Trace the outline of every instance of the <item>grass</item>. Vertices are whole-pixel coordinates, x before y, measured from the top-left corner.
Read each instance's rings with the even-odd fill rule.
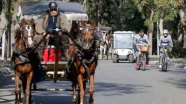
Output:
[[[184,58],[183,63],[185,66],[186,64],[186,58]]]

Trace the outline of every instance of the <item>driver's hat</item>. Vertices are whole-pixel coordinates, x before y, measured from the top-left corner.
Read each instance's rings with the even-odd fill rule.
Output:
[[[165,29],[163,32],[164,34],[168,34],[168,30]]]
[[[58,9],[58,6],[56,2],[50,2],[48,6],[50,10],[53,9]]]

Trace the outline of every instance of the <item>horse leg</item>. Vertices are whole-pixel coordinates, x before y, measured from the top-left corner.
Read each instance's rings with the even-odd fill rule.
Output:
[[[19,93],[20,95],[19,82],[19,77],[15,72],[15,100],[14,104],[20,104],[19,100],[20,101],[19,99],[22,99],[20,98],[18,98]]]
[[[76,84],[77,86],[76,82],[73,82],[72,87],[73,92],[72,97],[72,102],[76,103],[75,102],[77,101],[76,88]]]
[[[78,81],[80,94],[80,104],[84,104],[84,95],[85,95],[83,83],[83,76],[84,75],[80,74],[78,76]]]
[[[22,87],[24,96],[23,99],[23,103],[25,103],[26,99],[25,94],[26,88],[26,84],[27,78],[24,76],[23,76],[19,79],[21,79]]]
[[[105,59],[106,51],[106,45],[104,46],[104,50],[103,55]]]
[[[26,97],[26,101],[25,104],[30,104],[31,102],[31,84],[32,84],[31,80],[32,82],[33,72],[31,72],[27,75],[26,88],[25,93]]]
[[[74,69],[71,70],[72,78],[72,88],[73,92],[72,97],[72,102],[76,102],[77,100],[76,90],[77,82],[77,77],[76,73]]]
[[[93,98],[94,90],[94,74],[90,75],[90,84],[89,93],[90,95],[88,103],[91,104],[93,104],[94,100]]]
[[[103,48],[104,47],[100,46],[101,47],[100,50],[100,54],[102,60],[103,58]]]

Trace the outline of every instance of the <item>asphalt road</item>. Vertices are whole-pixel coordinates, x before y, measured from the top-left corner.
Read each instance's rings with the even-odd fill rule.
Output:
[[[152,67],[145,71],[137,70],[134,69],[134,64],[129,63],[125,62],[119,63],[114,63],[110,60],[100,60],[97,69],[96,68],[95,85],[94,104],[186,104],[186,76],[185,78],[186,70],[184,69],[174,68],[170,66],[168,72],[163,72],[158,69],[156,65],[152,65]],[[33,101],[37,104],[75,104],[71,102],[71,97],[72,91],[33,91]],[[12,104],[14,97],[14,83],[11,79],[12,75],[7,76],[3,78],[5,79],[0,80],[0,104]],[[44,81],[38,84],[38,88],[58,88],[71,89],[71,83],[67,81],[63,81],[55,83],[52,81]],[[88,93],[85,98],[88,99]]]

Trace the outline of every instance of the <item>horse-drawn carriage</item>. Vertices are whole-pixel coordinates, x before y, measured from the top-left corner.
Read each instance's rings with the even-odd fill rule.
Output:
[[[50,52],[47,50],[43,57],[52,58],[54,59],[50,60],[42,60],[40,68],[36,69],[39,65],[35,59],[37,51],[36,51],[40,43],[45,39],[46,35],[33,47],[28,48],[27,40],[31,39],[33,34],[29,31],[34,31],[34,25],[33,20],[36,24],[38,18],[44,13],[45,13],[48,7],[49,2],[25,2],[20,4],[19,9],[18,15],[20,18],[20,28],[16,34],[16,42],[19,41],[18,47],[23,48],[27,51],[24,52],[20,49],[21,55],[28,58],[28,60],[23,62],[17,57],[13,59],[14,64],[13,64],[15,72],[15,92],[16,96],[15,103],[20,103],[21,96],[20,89],[21,85],[23,87],[23,91],[25,95],[25,103],[30,104],[30,96],[28,92],[31,88],[30,84],[33,84],[33,90],[39,90],[36,85],[36,82],[43,80],[53,80],[55,83],[59,80],[67,80],[72,81],[73,93],[72,100],[75,101],[78,99],[78,103],[83,104],[84,100],[84,95],[86,87],[86,83],[89,79],[91,88],[89,91],[90,94],[89,103],[93,103],[93,99],[92,96],[94,92],[93,88],[94,78],[95,69],[97,65],[97,61],[96,56],[93,55],[92,50],[94,44],[94,39],[93,30],[95,26],[95,22],[91,23],[90,29],[87,29],[86,24],[83,22],[89,20],[87,15],[80,4],[75,2],[69,2],[55,1],[59,6],[59,11],[65,14],[67,18],[69,23],[72,25],[76,24],[77,27],[77,21],[81,21],[83,30],[81,34],[84,41],[82,41],[82,45],[79,45],[73,38],[65,29],[61,28],[51,29],[60,32],[64,32],[73,42],[73,44],[64,44],[68,46],[68,56],[63,55],[65,53],[59,54],[59,49],[61,48],[57,42],[55,42],[55,46],[49,46],[50,48],[53,47],[54,49],[53,53],[49,55]],[[79,86],[79,90],[77,91],[81,93],[81,95],[79,94],[77,99],[75,91],[77,83]],[[31,70],[27,72],[18,73],[22,70]],[[58,41],[59,36],[56,33],[55,38]],[[71,80],[65,76],[70,74]],[[61,60],[65,56],[67,60]],[[18,86],[18,80],[22,83]],[[30,78],[32,80],[27,80]],[[18,61],[18,64],[15,62]],[[20,32],[25,31],[22,33]],[[56,56],[49,56],[54,55]],[[42,47],[45,48],[47,47]]]

